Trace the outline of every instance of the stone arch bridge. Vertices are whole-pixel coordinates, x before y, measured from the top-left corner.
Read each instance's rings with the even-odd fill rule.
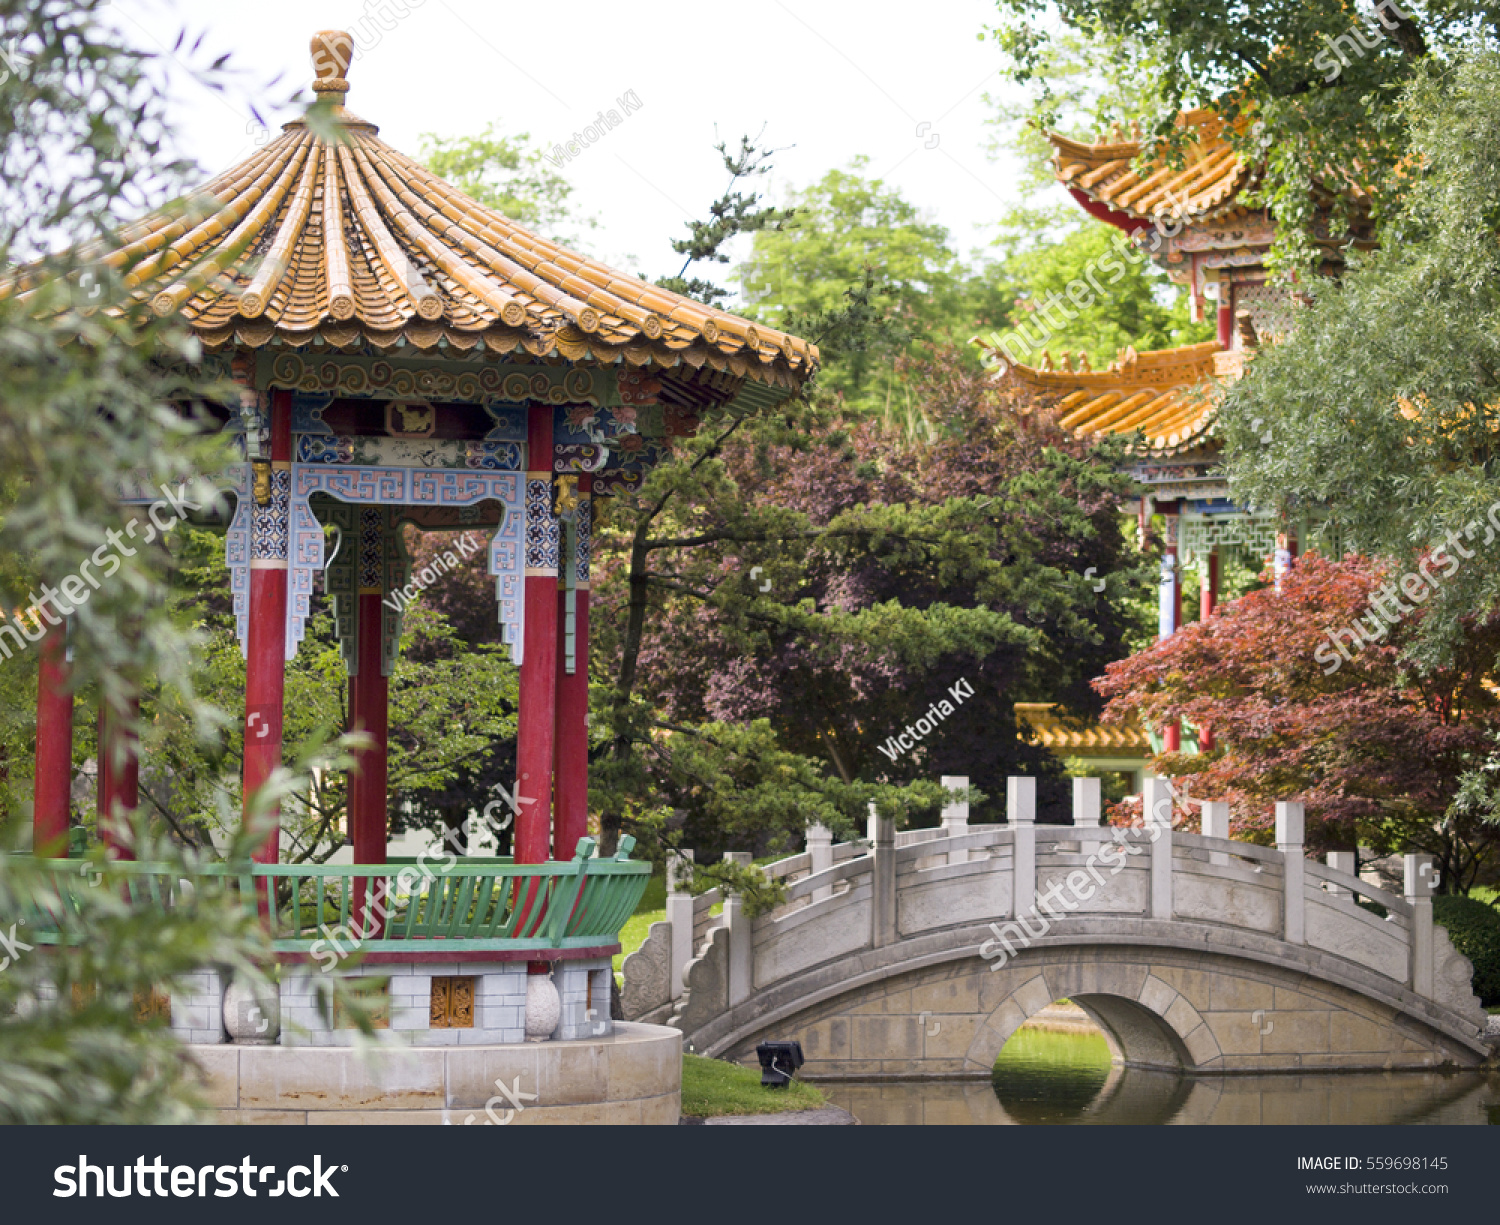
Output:
[[[1099,825],[1097,781],[1077,780],[1074,826],[1036,826],[1034,779],[1011,779],[1005,825],[968,826],[965,805],[950,805],[942,828],[894,834],[890,821],[872,816],[868,843],[837,845],[815,828],[807,851],[764,869],[788,882],[784,903],[751,920],[732,896],[713,917],[714,894],[692,898],[674,879],[665,923],[654,924],[644,946],[625,960],[623,1000],[627,1018],[667,1021],[697,1053],[744,1060],[766,1038],[801,1040],[810,1077],[853,1079],[988,1076],[1004,1043],[1022,1023],[1060,997],[1083,1007],[1106,1033],[1121,1063],[1199,1073],[1478,1066],[1486,1058],[1485,1013],[1470,990],[1471,966],[1432,920],[1432,872],[1427,856],[1407,856],[1405,897],[1383,891],[1352,875],[1353,863],[1321,864],[1304,858],[1301,804],[1278,804],[1278,845],[1275,849],[1173,830],[1164,819],[1127,833]],[[1149,782],[1145,811],[1170,814],[1170,791],[1165,780]],[[1204,829],[1227,835],[1227,805],[1205,804]]]

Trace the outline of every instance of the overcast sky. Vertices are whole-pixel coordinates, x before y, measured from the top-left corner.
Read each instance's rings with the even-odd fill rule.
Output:
[[[360,49],[350,72],[349,109],[378,125],[387,143],[416,156],[421,133],[471,134],[493,119],[508,133],[526,132],[550,149],[634,90],[640,109],[560,168],[574,185],[577,208],[601,222],[587,241],[594,254],[655,278],[678,268],[668,242],[722,190],[726,178],[712,148],[718,134],[732,142],[765,126],[767,141],[792,148],[778,156],[772,197],[867,154],[870,174],[883,178],[948,230],[961,253],[989,242],[993,221],[1016,196],[1014,163],[992,161],[984,152],[992,109],[982,98],[1006,93],[995,43],[979,38],[996,14],[992,0],[942,0],[924,5],[860,3],[850,0],[763,0],[757,4],[706,4],[692,0],[657,0],[649,5],[577,0],[567,5],[480,0],[196,0],[113,0],[114,21],[139,46],[168,52],[180,27],[205,34],[203,53],[225,53],[260,82],[282,73],[282,84],[260,96],[284,98],[311,80],[308,40],[317,29],[349,29]],[[184,83],[176,112],[183,152],[211,174],[253,153],[257,133],[245,105]]]

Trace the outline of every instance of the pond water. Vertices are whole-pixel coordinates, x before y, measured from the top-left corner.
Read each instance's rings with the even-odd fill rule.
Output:
[[[1204,1078],[1122,1067],[1112,1062],[1110,1048],[1102,1033],[1088,1025],[1050,1028],[1028,1025],[1017,1031],[1002,1051],[991,1080],[821,1084],[831,1102],[850,1111],[864,1124],[944,1125],[967,1124],[1099,1125],[1120,1124],[1434,1124],[1500,1125],[1500,1075],[1476,1073],[1443,1074],[1420,1072],[1256,1075]]]

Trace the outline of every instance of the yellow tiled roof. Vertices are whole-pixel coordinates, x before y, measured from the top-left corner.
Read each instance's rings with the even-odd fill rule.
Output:
[[[792,389],[819,366],[818,349],[807,342],[664,290],[539,237],[463,194],[378,138],[376,126],[343,108],[353,40],[330,30],[314,37],[315,92],[330,95],[344,141],[330,144],[299,119],[283,126],[282,135],[245,161],[208,182],[186,206],[151,214],[125,228],[123,247],[99,254],[105,264],[123,270],[127,287],[159,315],[180,311],[209,350],[270,344],[399,347],[543,358],[556,354],[572,364],[691,365]],[[22,268],[0,283],[0,294],[28,293],[37,277]]]
[[[1251,177],[1247,166],[1223,137],[1223,120],[1211,108],[1185,112],[1177,118],[1180,127],[1193,129],[1193,138],[1184,150],[1185,164],[1178,169],[1165,158],[1158,159],[1142,174],[1131,168],[1143,145],[1137,132],[1133,139],[1090,144],[1049,133],[1056,176],[1063,184],[1112,209],[1137,219],[1152,221],[1161,218],[1191,218],[1198,223],[1246,212],[1236,199]]]
[[[1149,738],[1133,715],[1125,724],[1111,725],[1085,722],[1059,713],[1055,704],[1039,703],[1016,703],[1014,708],[1023,731],[1029,730],[1042,746],[1055,753],[1065,754],[1103,756],[1146,755],[1151,752]]]
[[[1148,449],[1160,453],[1180,451],[1199,444],[1212,433],[1217,414],[1216,399],[1211,393],[1215,380],[1238,377],[1243,365],[1244,351],[1222,349],[1214,342],[1139,353],[1127,347],[1105,371],[1090,370],[1085,356],[1080,356],[1076,370],[1070,357],[1064,354],[1062,369],[1055,368],[1048,352],[1040,368],[1008,362],[989,340],[978,338],[977,343],[1001,361],[1002,377],[1042,394],[1058,397],[1049,408],[1059,414],[1060,424],[1080,438],[1102,434],[1144,433]]]

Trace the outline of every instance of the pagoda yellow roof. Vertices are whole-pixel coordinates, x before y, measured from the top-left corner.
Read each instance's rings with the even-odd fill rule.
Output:
[[[1045,353],[1040,368],[1009,362],[990,340],[978,338],[975,343],[1000,360],[1001,378],[1052,399],[1047,408],[1058,415],[1060,425],[1080,438],[1109,434],[1143,433],[1148,450],[1158,453],[1171,453],[1199,445],[1213,432],[1217,414],[1216,382],[1237,377],[1243,368],[1244,350],[1223,350],[1213,341],[1170,349],[1140,352],[1127,347],[1106,370],[1090,370],[1086,356],[1080,355],[1074,369],[1074,359],[1064,354],[1062,369],[1054,366],[1050,353]]]
[[[1181,113],[1177,125],[1191,130],[1192,136],[1184,151],[1184,165],[1176,167],[1164,156],[1138,171],[1132,168],[1143,147],[1137,131],[1128,141],[1116,133],[1109,142],[1083,143],[1049,132],[1056,178],[1065,185],[1118,212],[1145,221],[1172,218],[1202,222],[1246,212],[1236,199],[1251,177],[1249,169],[1225,138],[1223,121],[1212,108]]]
[[[1123,724],[1109,725],[1089,722],[1062,714],[1054,703],[1016,703],[1014,709],[1024,731],[1030,731],[1033,740],[1054,753],[1088,756],[1145,756],[1152,751],[1145,731],[1132,714]]]
[[[322,345],[386,350],[405,345],[454,356],[471,351],[590,364],[703,368],[794,390],[819,364],[818,349],[804,340],[717,310],[565,249],[471,199],[380,139],[375,125],[344,109],[353,39],[343,32],[326,31],[314,36],[315,92],[331,96],[337,139],[325,139],[300,119],[286,123],[278,139],[204,185],[195,196],[125,227],[120,247],[95,253],[103,263],[120,271],[130,292],[160,316],[179,311],[208,349]],[[38,272],[21,268],[0,283],[0,295],[26,294],[38,284]]]

